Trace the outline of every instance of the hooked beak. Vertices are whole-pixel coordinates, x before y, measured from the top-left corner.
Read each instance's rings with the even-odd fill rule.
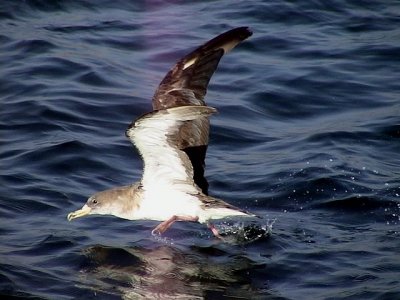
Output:
[[[89,214],[90,213],[92,209],[88,206],[85,204],[82,208],[73,212],[69,213],[67,217],[68,221],[70,221],[76,218],[82,217]]]

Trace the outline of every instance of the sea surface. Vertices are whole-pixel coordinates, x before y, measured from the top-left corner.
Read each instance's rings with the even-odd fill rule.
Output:
[[[275,1],[73,1],[0,1],[0,293],[13,299],[400,299],[400,1]],[[203,224],[179,222],[161,237],[150,235],[157,221],[130,221],[104,216],[91,216],[67,222],[66,214],[81,207],[89,196],[98,191],[140,180],[142,160],[123,133],[130,122],[151,109],[151,98],[162,77],[178,59],[217,34],[238,26],[249,26],[255,34],[223,58],[209,86],[206,102],[220,111],[211,120],[211,133],[206,162],[211,195],[259,215],[273,228],[270,235],[252,242],[224,242],[214,237]]]

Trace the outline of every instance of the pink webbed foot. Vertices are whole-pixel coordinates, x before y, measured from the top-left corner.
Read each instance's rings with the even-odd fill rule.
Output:
[[[220,238],[218,239],[224,240],[224,238],[220,235],[218,231],[214,225],[210,223],[207,224],[207,225],[210,230],[211,230],[215,237]]]

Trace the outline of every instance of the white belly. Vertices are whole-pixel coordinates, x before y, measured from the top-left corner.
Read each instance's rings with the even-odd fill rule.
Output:
[[[165,190],[159,190],[157,191],[145,191],[143,195],[144,196],[139,208],[136,212],[132,219],[143,219],[163,221],[170,219],[173,216],[198,216],[201,210],[201,202],[195,196],[177,191]]]

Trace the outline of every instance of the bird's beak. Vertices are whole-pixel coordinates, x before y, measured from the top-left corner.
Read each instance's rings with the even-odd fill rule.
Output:
[[[70,221],[76,218],[82,217],[89,214],[90,213],[92,209],[88,206],[85,204],[82,208],[73,212],[69,213],[67,217],[68,221]]]

